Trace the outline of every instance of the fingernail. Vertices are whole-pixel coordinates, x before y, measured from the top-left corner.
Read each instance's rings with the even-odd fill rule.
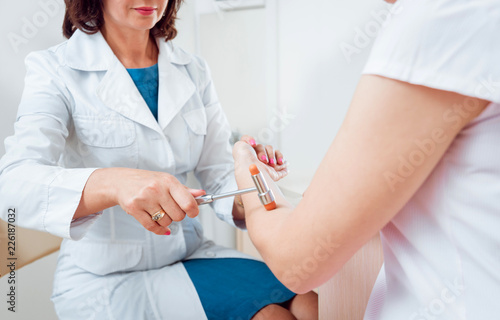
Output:
[[[164,234],[167,236],[171,235],[171,231],[168,231]]]
[[[265,155],[261,155],[260,159],[265,162],[267,162],[267,157]]]
[[[283,158],[279,158],[278,161],[279,164],[283,164]]]
[[[251,139],[250,142],[251,145],[254,146],[256,145],[256,141],[253,139]]]
[[[275,160],[274,159],[270,159],[270,161],[269,161],[271,165],[274,165],[275,164]]]

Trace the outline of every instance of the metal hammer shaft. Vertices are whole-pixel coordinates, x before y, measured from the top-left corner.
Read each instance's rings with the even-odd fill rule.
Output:
[[[200,205],[207,204],[213,202],[213,201],[225,198],[234,196],[248,193],[257,191],[257,190],[256,186],[252,188],[238,190],[221,194],[217,195],[209,194],[205,195],[195,198],[199,206]]]

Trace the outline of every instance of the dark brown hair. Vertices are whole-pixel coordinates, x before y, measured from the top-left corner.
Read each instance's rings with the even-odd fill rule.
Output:
[[[66,10],[63,25],[63,35],[69,39],[77,29],[79,29],[88,34],[95,34],[101,29],[104,24],[103,10],[102,5],[102,0],[65,0]],[[173,39],[177,36],[177,31],[175,27],[175,22],[177,18],[177,13],[183,0],[168,0],[167,6],[164,15],[151,30],[152,35],[156,37],[165,37],[167,41]]]

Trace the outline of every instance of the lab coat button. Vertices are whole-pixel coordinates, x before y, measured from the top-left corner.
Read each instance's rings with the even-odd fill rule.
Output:
[[[216,256],[216,253],[212,251],[208,251],[205,253],[207,257],[212,257],[212,258]]]

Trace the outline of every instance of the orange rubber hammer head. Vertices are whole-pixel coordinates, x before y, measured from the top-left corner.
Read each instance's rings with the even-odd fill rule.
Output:
[[[263,176],[260,172],[257,166],[254,163],[249,169],[256,187],[257,189],[259,198],[264,206],[268,211],[272,210],[276,208],[276,204],[274,195],[268,186]]]

